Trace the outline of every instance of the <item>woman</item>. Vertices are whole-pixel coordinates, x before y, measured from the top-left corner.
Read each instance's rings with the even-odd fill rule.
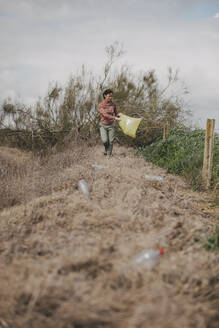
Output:
[[[120,115],[117,110],[116,105],[112,102],[112,98],[113,92],[111,89],[108,89],[103,92],[103,96],[104,100],[98,105],[98,109],[101,115],[100,124],[100,131],[101,139],[103,143],[105,148],[104,155],[106,155],[111,156],[112,154],[114,139],[115,129],[115,120],[120,121],[119,115]]]

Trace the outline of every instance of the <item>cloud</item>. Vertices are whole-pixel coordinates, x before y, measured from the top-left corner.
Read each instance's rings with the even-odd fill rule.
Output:
[[[214,18],[219,18],[219,13],[216,13],[214,16]]]
[[[78,1],[64,0],[37,0],[12,0],[8,1],[0,0],[0,94],[2,99],[10,95],[19,95],[25,100],[31,101],[46,93],[50,81],[66,82],[70,74],[79,68],[83,64],[99,74],[105,62],[105,47],[117,40],[123,43],[126,50],[126,56],[120,62],[130,64],[135,71],[155,69],[161,81],[165,81],[168,65],[180,70],[180,75],[189,86],[191,91],[192,105],[197,117],[204,115],[207,103],[213,112],[219,97],[216,88],[219,82],[219,68],[217,64],[219,48],[219,21],[213,18],[213,12],[218,12],[217,1],[212,1],[206,12],[206,1],[202,0],[191,1],[161,0],[150,1],[142,0],[111,0],[107,1],[97,0],[82,0]],[[207,19],[196,19],[204,16],[205,11]],[[191,13],[189,21],[185,16]],[[199,8],[199,16],[195,15]]]

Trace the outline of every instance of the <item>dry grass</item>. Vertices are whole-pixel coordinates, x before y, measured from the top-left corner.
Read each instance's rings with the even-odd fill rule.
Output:
[[[0,279],[1,283],[0,304],[0,325],[4,327],[36,328],[40,327],[75,328],[89,328],[112,327],[129,328],[136,327],[173,328],[180,327],[217,328],[219,324],[218,310],[219,306],[219,268],[218,253],[206,253],[200,243],[194,243],[194,237],[206,237],[213,229],[215,218],[206,210],[207,194],[191,192],[181,178],[171,175],[147,162],[142,158],[136,158],[133,150],[115,145],[114,157],[107,159],[102,154],[102,147],[98,146],[91,148],[76,145],[62,154],[55,154],[44,164],[38,159],[27,159],[21,164],[15,164],[24,172],[19,184],[14,183],[14,187],[20,194],[19,205],[2,210],[0,214]],[[165,253],[158,265],[151,271],[131,265],[132,258],[145,248],[164,247]],[[91,200],[86,199],[75,187],[78,176],[84,176],[90,186]],[[144,179],[143,174],[164,175],[163,182],[151,182]],[[103,169],[92,169],[94,163],[104,165]],[[11,181],[10,193],[13,191],[13,181],[17,181],[15,174]]]
[[[37,197],[50,194],[54,191],[66,188],[67,185],[72,186],[73,182],[67,173],[68,169],[74,167],[75,164],[80,165],[80,162],[83,161],[87,147],[84,143],[71,143],[66,151],[53,154],[47,158],[42,158],[32,155],[31,153],[20,151],[16,149],[4,147],[0,147],[0,193],[1,197],[0,210],[4,208],[27,203],[31,200]]]

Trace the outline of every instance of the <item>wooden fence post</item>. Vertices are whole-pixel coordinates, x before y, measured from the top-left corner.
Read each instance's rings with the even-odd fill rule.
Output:
[[[207,119],[206,128],[205,140],[204,157],[203,161],[202,178],[206,188],[209,188],[211,179],[212,168],[213,160],[213,153],[214,135],[215,119]]]
[[[166,139],[167,134],[168,130],[168,125],[166,124],[164,125],[163,134],[163,140]]]

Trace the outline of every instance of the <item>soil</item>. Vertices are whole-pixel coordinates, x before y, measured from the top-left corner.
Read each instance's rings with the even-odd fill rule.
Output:
[[[135,156],[135,150],[115,145],[113,157],[109,158],[103,155],[103,147],[99,145],[83,150],[83,156],[74,161],[68,160],[68,164],[60,170],[53,170],[53,187],[44,192],[26,193],[25,201],[19,200],[20,204],[3,209],[0,214],[0,327],[27,328],[102,328],[139,328],[143,327],[170,328],[182,327],[219,328],[219,251],[207,252],[203,246],[204,242],[214,231],[217,219],[208,207],[209,197],[206,193],[193,192],[181,177],[169,174],[164,170],[154,166],[143,158]],[[165,251],[154,269],[147,269],[141,264],[136,265],[132,260],[145,249],[156,249],[161,246]],[[90,196],[89,200],[77,187],[77,179],[83,176],[90,187]],[[41,177],[34,172],[36,189],[40,186],[49,184],[49,169]],[[151,181],[145,178],[144,174],[164,177],[161,181]],[[92,168],[93,164],[102,165],[102,168]],[[29,181],[27,177],[23,182],[19,180],[20,185]]]

